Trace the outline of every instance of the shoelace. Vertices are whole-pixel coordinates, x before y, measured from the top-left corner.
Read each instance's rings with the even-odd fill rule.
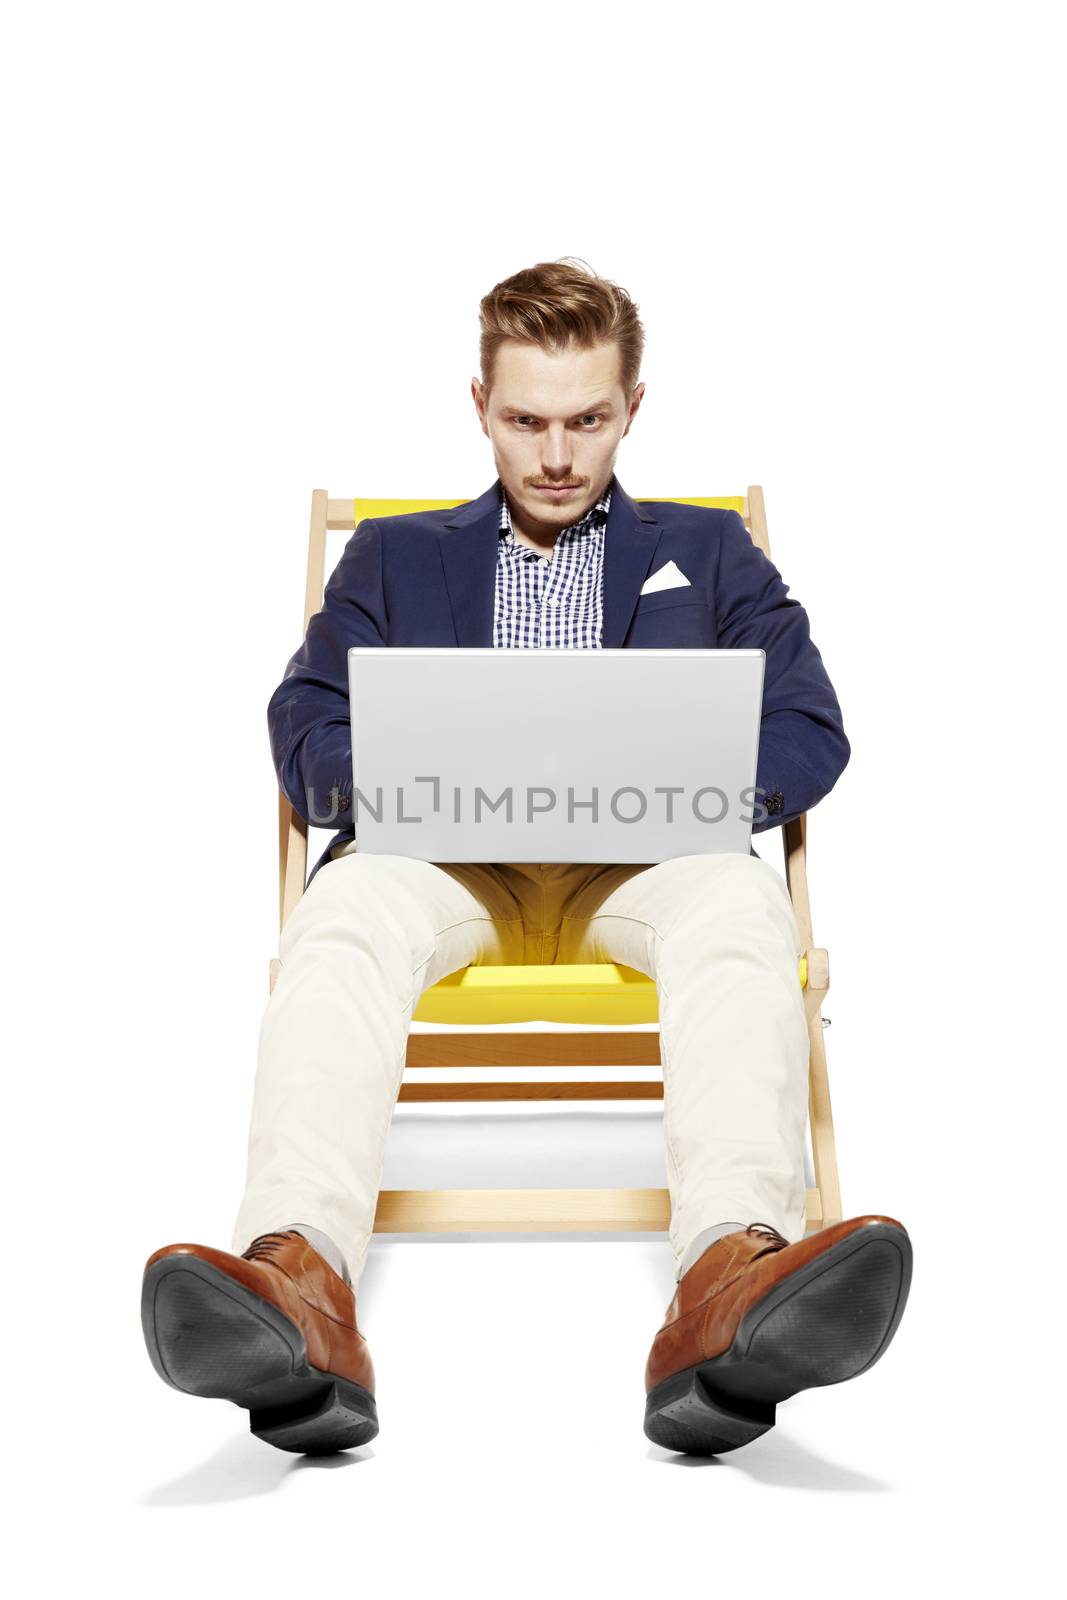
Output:
[[[764,1223],[754,1223],[747,1226],[745,1232],[752,1234],[756,1234],[767,1237],[782,1246],[788,1246],[789,1242],[779,1231],[772,1226]]]
[[[293,1238],[302,1237],[291,1230],[286,1232],[269,1233],[256,1237],[242,1254],[242,1258],[250,1260],[267,1258],[282,1244]]]

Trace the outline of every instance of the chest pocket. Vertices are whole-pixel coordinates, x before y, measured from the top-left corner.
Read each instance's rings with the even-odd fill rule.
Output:
[[[695,585],[657,591],[637,600],[626,641],[628,648],[715,648],[714,620],[703,591]]]
[[[638,599],[634,614],[635,618],[651,611],[663,608],[688,604],[697,604],[707,609],[707,603],[701,590],[696,585],[680,585],[675,587],[653,592]]]

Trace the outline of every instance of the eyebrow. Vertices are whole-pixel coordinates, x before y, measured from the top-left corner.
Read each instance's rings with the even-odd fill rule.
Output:
[[[581,408],[571,415],[580,416],[597,411],[614,411],[613,401],[605,400],[595,401]],[[541,420],[531,409],[517,405],[506,405],[501,408],[505,414],[531,416]]]

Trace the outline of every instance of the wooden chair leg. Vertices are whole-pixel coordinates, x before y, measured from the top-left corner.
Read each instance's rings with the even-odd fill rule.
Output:
[[[821,1012],[817,1008],[808,1018],[810,1049],[809,1074],[809,1115],[816,1186],[821,1200],[821,1227],[842,1220],[842,1207],[831,1106],[823,1025]]]

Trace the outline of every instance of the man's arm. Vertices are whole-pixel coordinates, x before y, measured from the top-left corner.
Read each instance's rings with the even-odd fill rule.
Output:
[[[782,824],[809,810],[831,790],[849,761],[850,750],[838,701],[817,648],[811,640],[807,615],[800,603],[791,597],[775,565],[754,544],[739,513],[729,512],[724,521],[714,596],[718,611],[718,643],[721,648],[763,648],[766,656],[762,716],[757,771],[758,799],[770,814],[753,824],[754,833]]]
[[[336,826],[339,814],[349,811],[353,782],[347,651],[352,646],[385,646],[387,626],[382,579],[381,536],[377,524],[368,518],[357,526],[325,588],[323,606],[310,620],[304,642],[290,660],[283,679],[268,703],[268,727],[272,754],[280,788],[300,816],[315,826]]]

